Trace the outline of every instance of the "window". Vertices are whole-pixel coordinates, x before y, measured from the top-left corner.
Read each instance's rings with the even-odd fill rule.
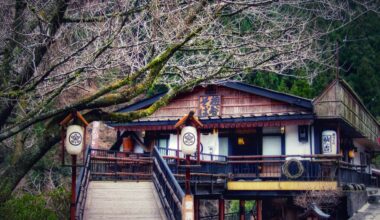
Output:
[[[282,154],[281,149],[281,136],[263,136],[263,150],[262,154],[265,155],[280,155]]]
[[[161,138],[159,139],[158,140],[158,147],[161,148],[168,148],[168,139],[166,138]]]
[[[157,141],[157,146],[159,151],[161,155],[167,155],[169,154],[168,149],[168,145],[169,139],[167,138],[159,138]]]
[[[306,125],[302,125],[304,126],[298,126],[298,136],[299,142],[308,142],[308,126]]]

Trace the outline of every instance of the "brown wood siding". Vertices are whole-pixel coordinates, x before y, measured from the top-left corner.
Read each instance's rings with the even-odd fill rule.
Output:
[[[304,112],[311,113],[311,112],[300,107],[290,105],[290,104],[243,92],[220,86],[218,86],[216,90],[216,94],[209,94],[212,95],[217,95],[221,96],[221,105],[220,116],[225,117],[263,115],[270,114],[287,113],[291,112],[296,113]],[[175,119],[180,117],[192,110],[199,114],[199,97],[202,96],[208,95],[205,88],[197,88],[193,91],[182,95],[172,100],[170,104],[158,110],[152,115],[144,119],[147,120],[156,120]]]
[[[319,97],[315,100],[314,104],[314,108],[315,112],[319,118],[341,118],[348,122],[352,126],[358,130],[362,135],[375,142],[378,136],[379,138],[379,127],[376,122],[355,97],[347,88],[337,81],[336,83],[331,86]]]

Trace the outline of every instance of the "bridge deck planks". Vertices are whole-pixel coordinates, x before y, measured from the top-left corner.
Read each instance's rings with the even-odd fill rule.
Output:
[[[152,182],[123,182],[101,181],[91,181],[89,185],[84,216],[84,220],[92,220],[105,219],[109,220],[124,219],[166,219],[158,197],[157,196]]]

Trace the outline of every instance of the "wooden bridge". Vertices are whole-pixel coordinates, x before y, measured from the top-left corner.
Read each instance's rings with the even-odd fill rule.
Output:
[[[182,219],[182,202],[184,198],[185,170],[181,165],[185,164],[180,151],[154,148],[151,154],[141,154],[95,149],[89,148],[86,153],[85,164],[82,168],[77,182],[76,201],[76,219]],[[286,186],[292,186],[293,179],[286,176],[281,168],[286,161],[287,157],[294,157],[298,155],[268,156],[224,156],[208,154],[201,154],[200,166],[192,171],[190,183],[191,191],[194,196],[194,211],[199,214],[199,199],[221,199],[219,206],[220,212],[212,216],[204,216],[194,215],[195,219],[248,219],[248,215],[252,215],[241,211],[237,213],[225,213],[224,206],[224,199],[240,199],[242,190],[237,188],[241,185],[253,187],[269,187],[273,182],[277,186],[285,186],[280,193],[294,193],[294,190],[286,190]],[[306,187],[316,187],[316,184],[326,183],[330,186],[338,187],[346,183],[363,183],[370,186],[371,177],[360,166],[350,167],[352,165],[343,163],[338,156],[314,155],[299,155],[305,170],[302,175],[297,178],[297,187],[301,187],[304,182]],[[244,192],[245,198],[261,195],[272,196],[274,189],[253,188]],[[191,158],[191,163],[198,163],[195,157]],[[257,213],[253,216],[259,217]]]
[[[155,149],[152,155],[129,153],[92,149],[89,148],[86,153],[84,166],[81,170],[77,183],[76,196],[76,219],[181,219],[182,200],[184,196],[184,192],[178,183],[164,160]]]

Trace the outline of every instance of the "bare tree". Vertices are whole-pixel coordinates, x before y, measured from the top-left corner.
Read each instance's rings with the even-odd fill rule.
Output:
[[[339,190],[325,190],[317,191],[311,190],[313,191],[307,191],[299,195],[294,198],[294,204],[305,209],[309,208],[310,205],[314,204],[319,207],[330,213],[334,212],[334,209],[336,209],[337,205],[342,202],[343,192]]]
[[[2,163],[0,177],[0,201],[6,200],[16,185],[37,161],[60,140],[57,122],[74,109],[82,111],[89,120],[99,120],[130,121],[151,114],[166,103],[178,93],[203,83],[215,83],[227,79],[242,80],[247,73],[258,70],[286,74],[289,69],[307,67],[312,62],[329,69],[330,58],[327,54],[329,47],[321,44],[319,40],[369,10],[378,11],[379,5],[373,0],[350,1],[268,0],[234,1],[222,0],[170,0],[114,1],[22,0],[2,0],[0,10],[0,103],[0,135],[1,147],[10,149],[13,153],[11,163]],[[108,107],[127,102],[132,103],[157,84],[166,84],[168,93],[147,109],[126,113],[112,113]],[[308,77],[313,78],[317,73],[311,70]],[[318,25],[324,20],[323,26]]]

